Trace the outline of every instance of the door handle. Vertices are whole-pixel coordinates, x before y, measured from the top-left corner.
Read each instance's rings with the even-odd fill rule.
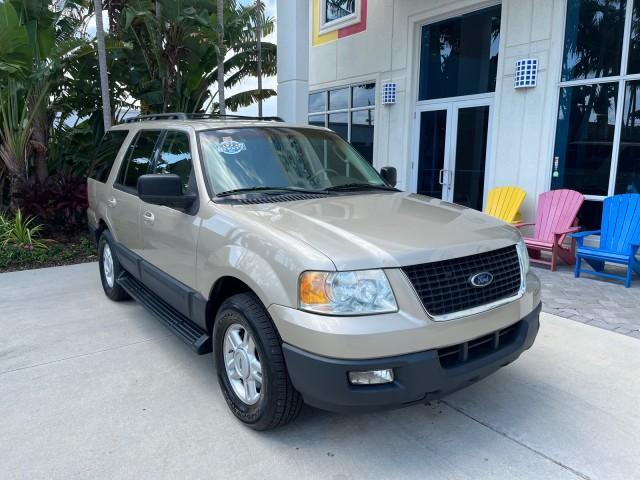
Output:
[[[153,223],[155,218],[153,213],[149,211],[145,211],[143,215],[143,219],[145,223],[150,224],[152,224]]]
[[[439,184],[442,185],[444,184],[444,174],[445,170],[443,169],[442,168],[439,172]]]
[[[106,201],[107,206],[111,208],[115,208],[117,202],[115,198],[116,197],[112,197]]]

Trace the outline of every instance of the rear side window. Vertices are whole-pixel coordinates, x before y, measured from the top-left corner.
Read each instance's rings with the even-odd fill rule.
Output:
[[[192,190],[190,187],[192,179],[193,166],[189,138],[185,132],[169,131],[166,135],[159,153],[155,166],[154,173],[161,174],[174,174],[179,175],[182,181],[183,189],[183,193]]]
[[[97,149],[95,158],[91,169],[92,173],[90,177],[100,182],[105,183],[109,176],[109,174],[121,147],[129,132],[128,130],[114,130],[106,133],[103,137]]]
[[[137,188],[137,181],[140,176],[148,173],[150,164],[152,160],[156,143],[160,135],[160,130],[141,130],[132,144],[130,153],[127,161],[122,164],[119,177],[119,183],[123,186],[135,189]]]

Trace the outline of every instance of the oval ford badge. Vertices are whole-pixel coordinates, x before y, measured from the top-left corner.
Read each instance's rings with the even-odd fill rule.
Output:
[[[487,286],[493,282],[493,275],[489,272],[480,272],[470,277],[469,282],[475,287],[483,287]]]

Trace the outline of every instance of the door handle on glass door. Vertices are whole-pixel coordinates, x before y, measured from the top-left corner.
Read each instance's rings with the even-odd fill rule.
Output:
[[[144,222],[150,224],[152,224],[153,223],[155,218],[153,213],[149,211],[145,211],[143,215]]]
[[[116,205],[116,199],[113,197],[112,197],[106,201],[107,206],[111,208],[114,208]]]
[[[439,183],[440,185],[444,185],[444,174],[445,170],[443,169],[442,168],[439,172]]]

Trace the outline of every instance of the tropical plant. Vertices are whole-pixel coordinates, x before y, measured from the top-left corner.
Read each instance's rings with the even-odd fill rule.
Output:
[[[112,77],[125,87],[129,96],[139,101],[142,113],[174,111],[194,112],[201,111],[219,111],[217,97],[218,65],[220,59],[224,58],[223,68],[226,88],[234,87],[247,77],[255,76],[257,67],[256,33],[253,20],[255,6],[243,6],[231,0],[224,1],[224,24],[221,30],[218,25],[218,16],[214,9],[215,5],[210,0],[188,0],[177,2],[170,0],[133,0],[128,2],[120,16],[119,37],[121,41],[135,45],[133,49],[114,52],[119,61],[113,64]],[[225,99],[226,108],[233,110],[252,103],[259,98],[268,98],[276,93],[272,90],[251,90],[242,92]],[[274,75],[276,70],[276,45],[262,41],[263,74]],[[262,34],[267,35],[273,31],[274,20],[262,17]]]
[[[51,175],[44,183],[37,182],[33,178],[24,180],[18,183],[14,196],[17,206],[26,214],[31,217],[37,217],[39,221],[44,222],[48,225],[64,229],[74,228],[79,225],[84,225],[86,221],[86,210],[88,203],[86,185],[86,180],[82,177],[60,174]]]
[[[17,210],[14,220],[10,220],[1,215],[0,224],[0,244],[4,249],[10,246],[30,250],[45,250],[49,248],[45,241],[39,239],[40,233],[44,227],[40,224],[34,224],[35,218],[23,218],[21,211]]]

